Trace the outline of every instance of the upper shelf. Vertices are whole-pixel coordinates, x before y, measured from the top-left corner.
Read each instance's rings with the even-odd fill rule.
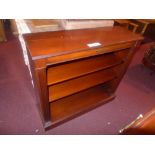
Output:
[[[116,54],[110,53],[112,54],[107,54],[99,56],[87,58],[88,59],[81,59],[76,61],[72,61],[68,63],[58,65],[48,68],[47,73],[47,79],[48,85],[56,84],[57,83],[70,79],[84,75],[108,68],[119,64],[123,62],[120,58],[115,55]]]

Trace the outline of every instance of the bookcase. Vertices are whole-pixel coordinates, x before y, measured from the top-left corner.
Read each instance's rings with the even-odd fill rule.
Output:
[[[121,27],[107,27],[103,28],[99,28],[75,30],[48,32],[24,35],[24,38],[28,52],[34,86],[36,100],[45,129],[49,129],[56,126],[99,106],[115,98],[115,92],[133,56],[135,50],[138,46],[143,38],[141,35],[133,33]],[[97,46],[90,47],[89,44],[96,45],[97,42]]]

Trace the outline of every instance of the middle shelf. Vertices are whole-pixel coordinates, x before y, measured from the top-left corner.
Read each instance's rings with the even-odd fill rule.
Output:
[[[53,85],[49,87],[49,101],[51,102],[56,100],[81,91],[89,88],[100,84],[111,80],[117,77],[114,71],[111,68],[109,69],[99,71],[89,74],[86,75],[81,77],[76,78],[66,81]]]

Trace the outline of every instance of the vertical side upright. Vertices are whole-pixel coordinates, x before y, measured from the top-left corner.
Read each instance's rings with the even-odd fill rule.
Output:
[[[35,70],[36,80],[36,84],[38,88],[39,97],[40,103],[41,112],[42,112],[45,123],[45,128],[51,125],[50,111],[49,102],[47,83],[47,79],[46,66],[46,60],[44,59],[40,59],[42,60],[35,60]]]
[[[135,52],[134,52],[139,46],[141,42],[140,41],[136,41],[133,47],[130,47],[129,52],[125,59],[124,58],[124,62],[120,67],[119,65],[117,69],[117,66],[114,70],[117,74],[118,76],[119,77],[111,82],[112,88],[111,87],[110,92],[115,92],[118,86],[121,81],[121,80],[126,72],[129,65],[132,59],[132,56],[133,58]]]
[[[41,115],[42,121],[43,119],[44,127],[46,128],[51,125],[50,109],[49,105],[48,96],[47,79],[46,68],[46,59],[32,60],[32,59],[28,52],[30,62],[30,66],[32,74],[32,78],[34,86],[36,101],[37,99],[38,107]]]

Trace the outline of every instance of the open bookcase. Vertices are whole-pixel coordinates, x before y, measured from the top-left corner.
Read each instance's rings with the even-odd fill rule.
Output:
[[[126,70],[132,58],[135,49],[140,41],[143,39],[140,35],[131,33],[127,30],[120,27],[109,27],[107,28],[100,28],[80,30],[59,31],[53,32],[32,34],[28,34],[24,36],[28,52],[34,86],[36,94],[36,100],[38,103],[42,118],[46,129],[56,126],[81,114],[106,103],[115,97],[114,93]],[[93,42],[99,42],[102,46],[95,47],[91,48],[86,45]]]

